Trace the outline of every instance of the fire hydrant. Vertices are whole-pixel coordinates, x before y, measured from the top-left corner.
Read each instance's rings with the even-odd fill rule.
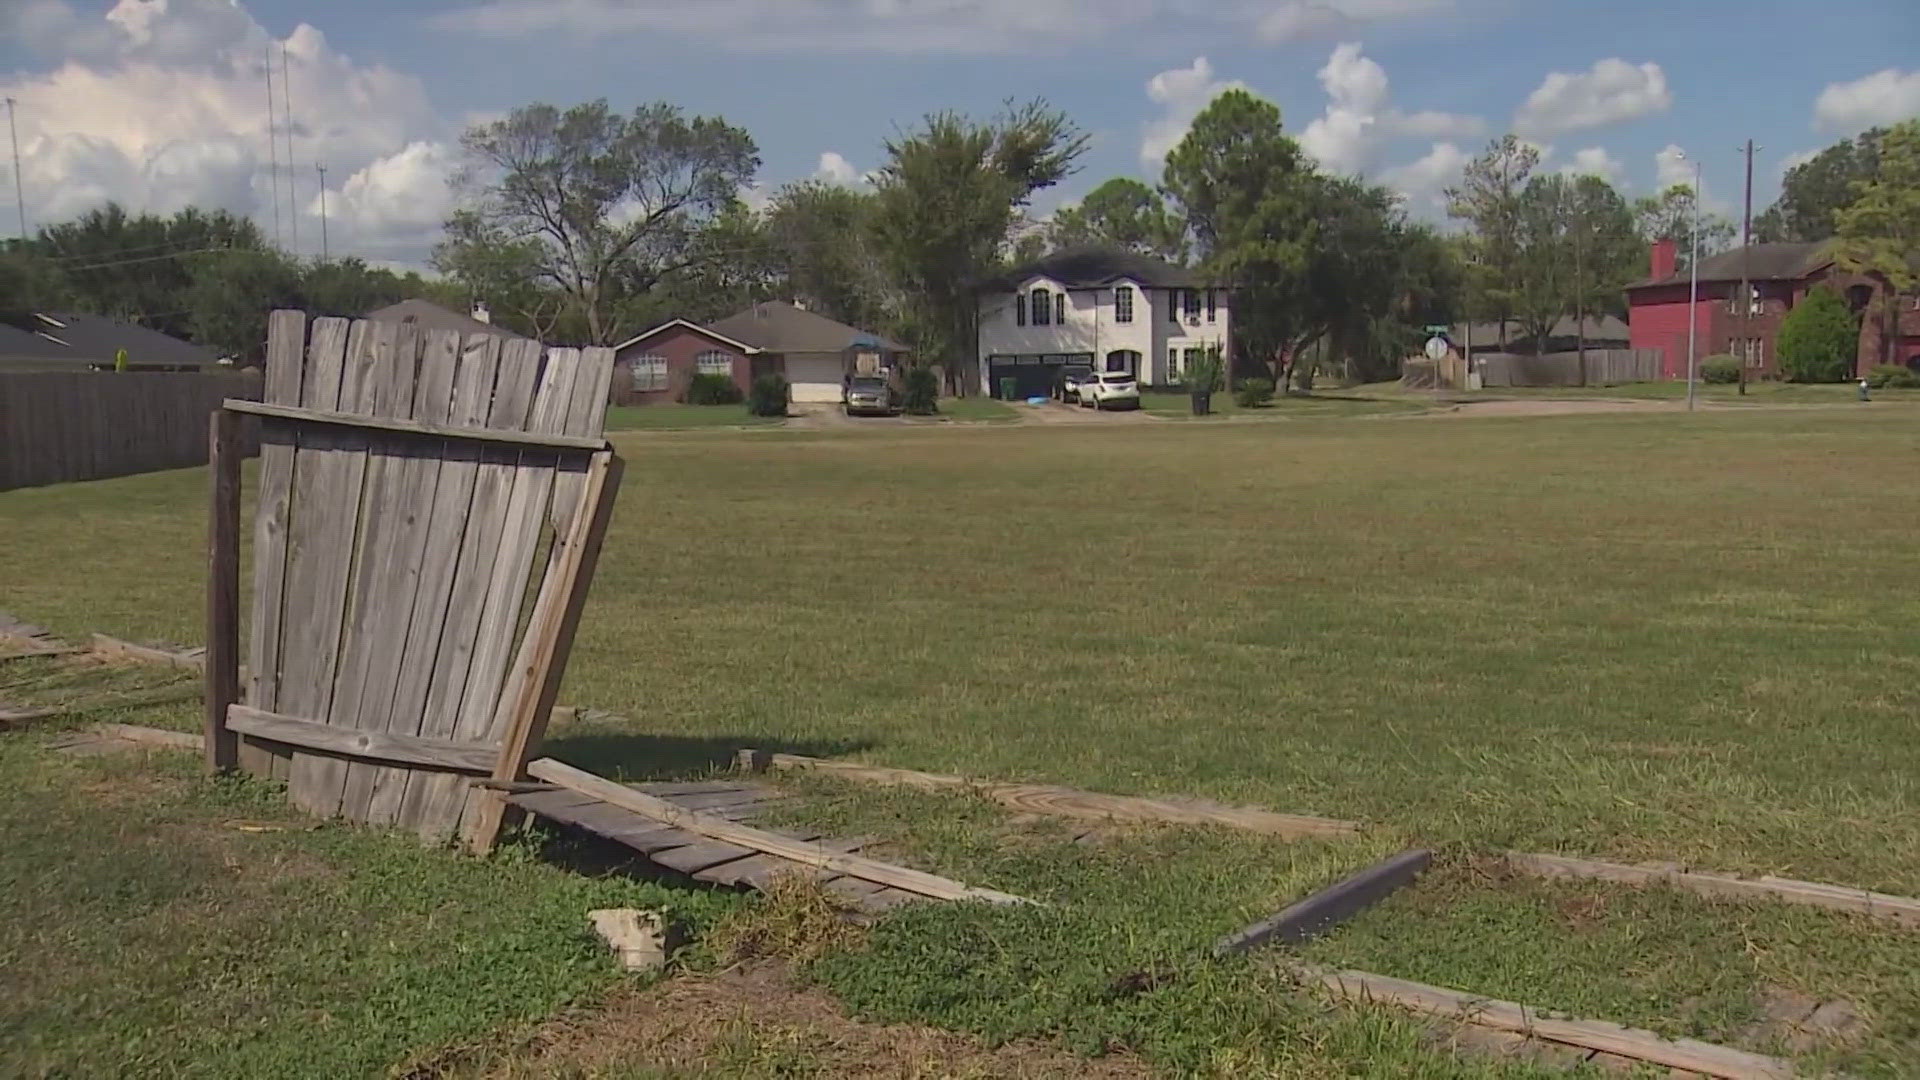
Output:
[[[1868,381],[1863,378],[1858,381],[1858,399],[1863,402],[1870,401],[1870,390]]]

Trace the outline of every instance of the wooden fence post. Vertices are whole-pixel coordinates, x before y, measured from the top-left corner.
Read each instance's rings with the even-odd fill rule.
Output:
[[[209,455],[211,495],[209,513],[206,650],[204,671],[206,684],[204,742],[208,769],[213,772],[230,771],[237,762],[236,739],[227,726],[227,710],[239,697],[238,631],[240,540],[240,515],[241,415],[219,407],[211,413]]]

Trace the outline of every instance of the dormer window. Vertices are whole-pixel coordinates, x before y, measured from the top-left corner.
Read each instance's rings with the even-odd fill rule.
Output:
[[[1028,321],[1027,312],[1027,296],[1023,293],[1015,293],[1014,310],[1015,321],[1017,326],[1026,326]]]
[[[1067,321],[1068,299],[1067,293],[1063,290],[1055,295],[1055,324],[1060,325],[1065,325]]]
[[[1124,324],[1133,322],[1134,291],[1129,285],[1119,285],[1115,291],[1115,322]]]
[[[1042,287],[1033,289],[1031,294],[1032,316],[1032,323],[1036,326],[1045,326],[1051,323],[1052,305],[1050,291]]]

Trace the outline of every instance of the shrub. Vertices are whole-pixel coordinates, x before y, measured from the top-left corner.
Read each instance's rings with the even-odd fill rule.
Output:
[[[903,406],[905,413],[915,415],[932,415],[936,413],[939,393],[939,382],[933,371],[926,367],[912,367],[905,372],[904,383]]]
[[[1738,382],[1740,377],[1740,361],[1734,356],[1722,354],[1707,357],[1699,364],[1699,376],[1702,382],[1713,384],[1730,384]]]
[[[696,373],[689,382],[682,398],[683,403],[694,405],[730,405],[743,403],[744,395],[730,377],[711,373]]]
[[[1796,382],[1845,382],[1852,373],[1858,348],[1859,329],[1844,300],[1833,289],[1822,286],[1811,290],[1805,300],[1784,317],[1777,339],[1777,350],[1782,373],[1788,380]]]
[[[1184,366],[1181,375],[1185,390],[1191,394],[1210,394],[1220,389],[1223,383],[1224,364],[1220,349],[1214,346],[1208,348],[1197,358]]]
[[[1892,364],[1881,364],[1873,367],[1866,376],[1870,386],[1876,388],[1920,388],[1920,374],[1906,367]]]
[[[785,417],[789,396],[789,383],[783,375],[769,372],[758,377],[753,381],[748,398],[748,410],[751,415],[762,417]]]
[[[1242,408],[1248,409],[1262,407],[1270,404],[1275,394],[1275,386],[1272,380],[1262,377],[1253,377],[1244,380],[1235,394],[1236,403]]]

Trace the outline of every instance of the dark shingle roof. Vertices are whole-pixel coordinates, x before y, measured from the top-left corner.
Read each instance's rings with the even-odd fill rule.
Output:
[[[0,316],[0,355],[19,360],[43,361],[47,367],[83,367],[112,364],[119,349],[127,350],[130,367],[204,368],[216,366],[219,357],[207,349],[157,331],[95,315],[55,313],[28,313]]]
[[[1008,291],[1035,277],[1043,277],[1070,288],[1092,288],[1125,278],[1149,287],[1172,288],[1196,287],[1205,284],[1192,270],[1155,257],[1121,249],[1098,247],[1081,247],[1062,250],[982,283],[977,291]]]
[[[907,351],[905,346],[875,333],[863,330],[785,302],[769,301],[708,325],[711,331],[753,347],[775,353],[820,353],[844,351],[857,343],[870,342],[885,350],[899,352]]]
[[[521,339],[521,335],[490,323],[486,323],[425,300],[414,297],[366,314],[365,318],[376,321],[411,322],[426,329],[452,331],[462,334],[488,333],[505,338]]]
[[[1832,260],[1825,241],[1758,243],[1747,247],[1746,277],[1753,281],[1793,280],[1805,277]],[[1738,282],[1742,277],[1742,249],[1737,248],[1700,260],[1700,282]],[[1685,271],[1679,271],[1661,279],[1645,279],[1629,285],[1629,289],[1689,283],[1690,275]]]

